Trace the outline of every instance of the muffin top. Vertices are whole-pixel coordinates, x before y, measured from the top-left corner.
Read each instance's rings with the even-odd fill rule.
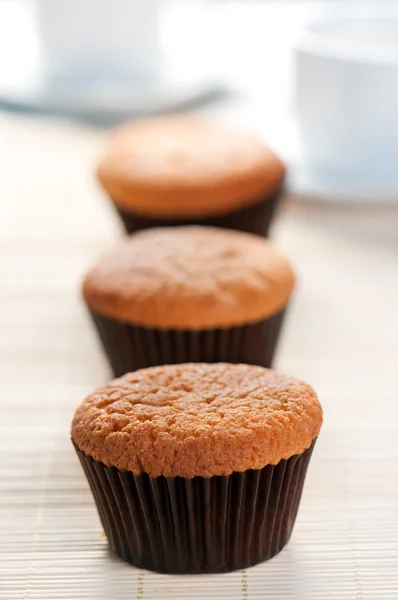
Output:
[[[255,322],[278,312],[286,305],[294,284],[294,276],[288,261],[277,253],[269,243],[258,236],[229,230],[196,226],[172,228],[155,228],[139,232],[125,239],[111,252],[102,258],[94,268],[89,271],[83,285],[83,294],[89,306],[96,312],[119,321],[148,327],[196,330],[214,328],[223,328]]]
[[[85,399],[76,412],[72,424],[72,437],[78,448],[96,461],[138,474],[143,472],[153,477],[208,477],[261,468],[268,464],[275,464],[307,449],[318,435],[322,422],[322,410],[314,390],[305,383],[258,366],[223,364],[192,363],[143,369],[114,380]]]
[[[116,204],[122,209],[131,210],[146,217],[181,218],[221,215],[252,204],[273,194],[282,184],[285,171],[283,164],[270,149],[249,134],[230,130],[221,125],[202,118],[190,116],[175,116],[154,118],[126,125],[118,130],[110,137],[105,153],[99,163],[97,173],[100,182]]]

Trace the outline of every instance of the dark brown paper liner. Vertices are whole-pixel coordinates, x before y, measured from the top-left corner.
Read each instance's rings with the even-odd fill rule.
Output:
[[[178,477],[171,479],[163,477],[151,478],[145,474],[135,476],[130,472],[123,472],[95,461],[75,447],[91,488],[111,550],[122,558],[136,566],[164,573],[204,573],[225,572],[248,567],[271,558],[279,552],[289,540],[297,513],[308,465],[315,442],[302,454],[281,461],[275,466],[269,465],[260,470],[251,470],[226,476],[186,479]]]
[[[116,209],[122,220],[125,228],[128,233],[133,233],[140,230],[155,227],[160,227],[190,225],[200,225],[225,228],[247,232],[263,236],[267,236],[272,221],[278,204],[284,189],[280,189],[272,196],[266,199],[262,200],[251,206],[223,215],[205,218],[177,219],[173,219],[144,217],[132,212],[121,209],[115,204]]]
[[[111,319],[90,310],[91,314],[114,375],[119,376],[131,371],[152,366],[190,362],[222,362],[254,364],[266,367],[271,366],[284,315],[284,310],[260,322],[244,326],[200,331],[178,330],[165,330],[136,326]]]

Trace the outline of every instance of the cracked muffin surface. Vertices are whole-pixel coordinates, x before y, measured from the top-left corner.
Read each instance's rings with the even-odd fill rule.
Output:
[[[104,316],[132,324],[151,327],[196,330],[237,326],[256,322],[283,310],[288,302],[294,286],[294,275],[289,262],[261,237],[245,233],[216,228],[196,226],[157,228],[139,232],[122,241],[87,273],[83,286],[83,294],[88,305],[95,311]]]
[[[76,411],[72,425],[72,438],[79,449],[95,460],[135,474],[146,473],[152,477],[209,477],[262,468],[268,464],[275,464],[307,449],[318,435],[322,422],[322,410],[314,390],[304,382],[261,367],[246,365],[191,363],[143,369],[114,380],[87,397]]]

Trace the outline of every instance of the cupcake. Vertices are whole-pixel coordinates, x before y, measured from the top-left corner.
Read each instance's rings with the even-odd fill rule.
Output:
[[[150,119],[124,126],[114,133],[98,166],[98,178],[120,215],[129,234],[147,227],[198,224],[236,229],[262,235],[266,235],[278,201],[281,195],[285,172],[284,166],[271,150],[254,137],[243,132],[233,131],[206,119],[192,116],[176,116]]]
[[[284,376],[258,366],[192,363],[143,369],[115,380],[86,398],[77,410],[72,423],[72,439],[91,488],[111,550],[137,567],[168,573],[223,572],[248,567],[271,558],[281,550],[289,540],[296,517],[309,460],[322,423],[322,410],[315,392],[304,382]]]
[[[294,276],[288,261],[275,251],[269,243],[258,236],[235,231],[197,226],[177,228],[156,228],[139,232],[125,239],[111,252],[102,258],[86,276],[83,286],[83,295],[98,331],[114,374],[119,376],[129,371],[156,365],[190,362],[242,362],[270,367],[284,315],[293,288]]]

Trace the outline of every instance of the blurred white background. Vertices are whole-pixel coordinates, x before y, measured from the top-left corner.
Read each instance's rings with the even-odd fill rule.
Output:
[[[316,93],[315,85],[319,77],[312,65],[304,71],[300,62],[299,81],[295,75],[294,50],[310,23],[339,18],[370,19],[371,27],[377,17],[398,18],[398,6],[395,1],[325,0],[139,0],[120,0],[112,3],[113,19],[109,15],[109,0],[72,0],[67,3],[54,0],[0,0],[0,106],[22,110],[32,110],[85,119],[104,125],[111,124],[150,112],[191,108],[203,110],[255,132],[273,146],[290,165],[290,188],[301,195],[342,200],[394,200],[398,192],[398,171],[391,157],[391,140],[385,140],[381,134],[379,111],[384,113],[384,130],[398,139],[395,115],[385,114],[386,103],[379,100],[380,71],[372,73],[368,80],[357,74],[342,75],[342,81],[333,73],[329,82]],[[357,149],[364,147],[361,136],[373,147],[377,141],[379,150],[352,172],[335,167],[329,145],[335,144],[334,158],[345,147],[344,138],[351,139],[351,130],[328,142],[343,124],[346,129],[367,95],[369,110],[357,118]],[[329,129],[323,143],[329,165],[314,165],[322,127],[328,121]],[[388,40],[398,76],[398,26]],[[398,101],[398,85],[381,91],[384,99],[390,98],[389,111]],[[307,114],[311,120],[318,118],[315,152],[308,145],[314,134],[309,130]],[[368,39],[367,55],[385,43],[382,33],[377,40]],[[296,98],[309,98],[297,124]],[[330,89],[336,90],[331,113],[321,111],[330,101]],[[389,159],[388,179],[380,166],[373,172],[376,157],[383,167]],[[70,43],[70,68],[68,72],[68,38]],[[357,43],[355,28],[351,42]],[[360,80],[365,93],[355,84]],[[351,158],[346,151],[345,164]],[[390,71],[385,78],[391,82]],[[363,173],[369,173],[365,183]],[[128,58],[129,36],[131,45]]]

